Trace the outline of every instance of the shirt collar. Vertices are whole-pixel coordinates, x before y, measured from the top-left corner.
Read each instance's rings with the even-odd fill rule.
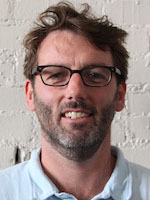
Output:
[[[131,195],[131,178],[129,174],[128,168],[128,164],[124,157],[122,153],[118,148],[114,147],[112,147],[112,155],[116,157],[117,158],[116,165],[112,174],[103,191],[99,194],[95,196],[92,200],[97,200],[101,198],[106,199],[107,199],[111,197],[115,200],[124,199],[128,199]],[[31,155],[31,159],[29,161],[29,172],[32,185],[31,185],[33,193],[33,198],[42,200],[46,199],[51,196],[56,195],[56,196],[60,195],[58,189],[46,175],[43,171],[41,166],[40,159],[40,149],[36,149],[38,150],[33,151]]]
[[[33,151],[31,155],[31,159],[29,161],[29,172],[32,185],[31,184],[33,195],[33,199],[39,199],[43,200],[49,197],[50,196],[54,195],[54,194],[59,192],[57,188],[52,182],[46,175],[42,169],[42,167],[40,161],[40,148],[38,149]]]
[[[100,198],[107,199],[111,197],[115,200],[119,200],[126,199],[124,200],[130,199],[132,193],[131,188],[132,179],[131,178],[128,167],[128,163],[126,159],[124,157],[122,152],[116,147],[112,146],[111,150],[113,157],[114,155],[117,159],[115,167],[111,176],[109,180],[105,186],[104,190],[98,195],[94,198],[92,199],[95,200]]]

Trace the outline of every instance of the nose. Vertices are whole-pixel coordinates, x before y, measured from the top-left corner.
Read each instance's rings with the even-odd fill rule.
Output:
[[[75,99],[73,100],[85,100],[87,97],[87,86],[85,86],[81,77],[80,74],[76,73],[74,73],[71,77],[69,82],[66,88],[66,95],[67,99],[71,100]]]

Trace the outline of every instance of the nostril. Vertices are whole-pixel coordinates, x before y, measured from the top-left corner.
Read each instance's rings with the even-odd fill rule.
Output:
[[[73,100],[78,101],[84,101],[86,99],[84,97],[80,95],[81,96],[77,95],[79,96],[75,95],[73,96],[72,94],[72,96],[68,96],[68,100],[71,101]]]
[[[70,96],[70,97],[67,98],[70,100],[72,100],[74,98]]]

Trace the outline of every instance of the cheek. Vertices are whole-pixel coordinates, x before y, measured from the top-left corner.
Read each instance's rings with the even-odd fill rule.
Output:
[[[100,91],[96,91],[92,96],[93,102],[95,106],[102,107],[106,105],[113,100],[113,97],[112,92],[106,90],[102,90]]]
[[[115,98],[117,102],[116,96],[116,92],[117,92],[116,88],[114,88],[110,90],[109,88],[103,88],[100,90],[95,92],[95,94],[93,94],[93,103],[97,110],[97,111],[101,112],[101,109],[113,103],[114,103]]]
[[[55,105],[57,102],[59,98],[60,94],[59,90],[58,92],[57,89],[58,88],[48,86],[43,84],[43,82],[41,80],[40,76],[38,76],[35,82],[35,90],[36,94],[41,101],[45,103],[47,105]]]
[[[38,91],[37,89],[36,94],[41,101],[47,106],[50,108],[51,108],[53,114],[57,113],[57,111],[59,107],[61,99],[61,95],[59,91],[58,92],[56,88],[48,87],[50,86],[45,86],[41,89],[42,88],[38,88]]]
[[[39,97],[43,103],[49,107],[51,107],[52,110],[56,109],[56,107],[57,107],[59,103],[57,102],[59,102],[59,98],[57,94],[49,91],[44,91],[46,92],[41,92],[39,95]]]

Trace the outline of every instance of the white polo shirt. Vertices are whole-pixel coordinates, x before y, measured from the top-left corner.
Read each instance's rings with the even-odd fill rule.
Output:
[[[59,193],[59,190],[57,188],[52,182],[45,174],[41,167],[39,155],[40,155],[40,148],[32,152],[30,160],[1,171],[0,174],[0,200],[78,200],[73,195],[65,193]],[[150,200],[150,170],[132,163],[128,162],[123,156],[122,152],[116,147],[112,147],[112,154],[116,156],[117,160],[115,168],[109,180],[105,186],[104,190],[99,194],[92,198],[92,200],[100,200],[104,199],[111,200]]]

